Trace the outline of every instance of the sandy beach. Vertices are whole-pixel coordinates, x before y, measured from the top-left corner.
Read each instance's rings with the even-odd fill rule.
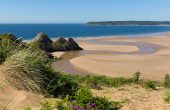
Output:
[[[166,36],[167,35],[161,36],[150,36],[135,38],[129,38],[123,37],[125,38],[119,37],[119,38],[114,36],[112,37],[90,38],[82,38],[76,39],[81,47],[85,49],[84,50],[76,52],[66,52],[64,55],[62,54],[63,59],[59,61],[52,64],[53,68],[57,71],[65,71],[71,73],[84,75],[85,74],[91,74],[104,75],[112,77],[131,77],[135,72],[140,71],[142,74],[142,78],[147,79],[159,80],[163,80],[165,74],[170,73],[170,67],[169,69],[170,61],[170,37]]]

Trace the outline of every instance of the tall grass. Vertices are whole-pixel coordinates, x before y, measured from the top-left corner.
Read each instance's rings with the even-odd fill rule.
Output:
[[[170,75],[168,74],[166,74],[165,77],[164,85],[166,88],[170,88]]]
[[[14,54],[23,48],[23,43],[22,42],[18,43],[17,43],[14,41],[12,41],[8,39],[1,39],[0,42],[0,64],[2,64],[5,60],[5,59],[13,54]]]
[[[35,91],[39,91],[43,89],[44,79],[46,78],[44,74],[45,74],[44,72],[45,66],[46,66],[42,60],[41,56],[39,52],[34,52],[30,49],[23,49],[12,55],[8,58],[6,60],[3,64],[2,67],[3,70],[2,70],[5,75],[5,81],[10,85],[17,88],[17,89],[28,90]]]
[[[16,88],[21,90],[36,91],[42,91],[47,82],[47,71],[48,66],[46,62],[46,57],[43,51],[39,50],[31,49],[33,48],[28,47],[21,42],[19,43],[8,39],[2,40],[1,38],[0,43],[0,64],[1,64],[0,68],[1,72],[5,77],[5,83],[6,83]]]

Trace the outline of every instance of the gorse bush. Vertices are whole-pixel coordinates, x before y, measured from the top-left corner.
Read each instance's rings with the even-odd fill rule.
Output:
[[[170,88],[170,75],[168,74],[165,75],[165,80],[164,85],[166,88]]]
[[[62,110],[117,110],[121,108],[121,104],[117,102],[110,101],[109,102],[107,98],[103,97],[94,97],[91,92],[87,86],[84,85],[80,87],[80,89],[76,92],[75,96],[70,96],[72,97],[67,96],[64,100],[58,101],[57,108],[57,109]]]

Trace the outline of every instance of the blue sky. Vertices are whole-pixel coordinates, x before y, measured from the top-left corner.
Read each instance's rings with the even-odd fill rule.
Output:
[[[82,23],[90,21],[94,21],[121,20],[169,20],[170,22],[170,0],[0,0],[0,23]]]

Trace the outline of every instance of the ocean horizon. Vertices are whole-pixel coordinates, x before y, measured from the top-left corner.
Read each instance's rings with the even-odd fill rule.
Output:
[[[7,33],[11,33],[18,37],[23,39],[24,40],[29,40],[34,38],[39,32],[43,32],[45,33],[51,38],[65,37],[66,38],[71,37],[75,38],[80,37],[94,37],[113,36],[122,36],[126,35],[128,37],[138,37],[142,35],[157,34],[164,33],[168,31],[170,31],[170,26],[106,26],[96,25],[78,24],[0,24],[0,34]]]

